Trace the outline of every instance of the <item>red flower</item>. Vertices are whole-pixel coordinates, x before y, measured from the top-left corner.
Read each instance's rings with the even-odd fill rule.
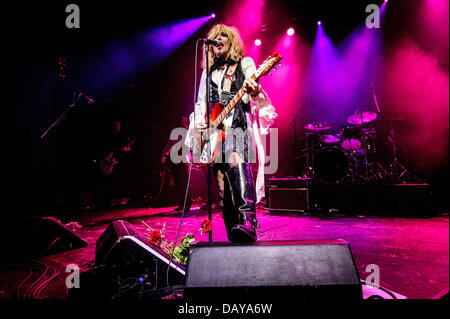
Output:
[[[201,231],[206,234],[207,233],[208,233],[212,230],[213,226],[213,223],[209,220],[204,220],[201,224]]]
[[[160,230],[153,230],[149,235],[149,239],[150,243],[155,244],[159,243],[161,240],[162,235]]]

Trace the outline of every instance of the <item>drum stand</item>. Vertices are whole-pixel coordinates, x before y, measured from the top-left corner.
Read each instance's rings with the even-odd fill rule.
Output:
[[[400,180],[408,175],[409,173],[405,167],[405,166],[400,163],[398,159],[398,148],[394,133],[392,122],[390,124],[390,134],[388,137],[393,146],[393,155],[394,159],[393,160],[389,165],[389,173],[390,177],[394,180]]]
[[[306,137],[305,142],[306,140],[306,168],[305,172],[304,177],[312,179],[315,177],[314,166],[314,147],[310,138],[311,135],[314,135],[311,133],[305,133]]]
[[[375,161],[376,162],[369,162],[367,169],[367,177],[368,175],[367,181],[383,181],[387,179],[388,173],[383,167],[381,164]]]
[[[369,141],[370,133],[366,133],[363,140],[364,150],[364,179],[366,182],[375,181],[380,181],[385,180],[388,174],[381,164],[375,160],[369,160],[369,154],[372,155],[376,154],[376,148],[375,144],[373,140]]]
[[[349,160],[349,168],[348,177],[350,178],[350,182],[353,184],[360,182],[360,176],[359,171],[360,173],[360,168],[358,160],[358,154],[355,150],[351,150],[346,152],[347,156]]]
[[[393,128],[392,119],[390,119],[389,122],[390,130],[388,138],[393,146],[393,155],[394,159],[389,165],[389,172],[387,172],[383,169],[381,165],[377,163],[382,170],[386,177],[389,177],[397,181],[410,174],[405,167],[398,160],[398,150],[397,143],[395,139],[394,126]],[[373,86],[372,86],[371,90],[378,113],[381,114],[381,111],[377,101]]]
[[[305,142],[305,147],[301,148],[301,153],[300,155],[295,157],[294,159],[297,160],[304,157],[306,158],[306,164],[301,173],[302,174],[302,178],[307,178],[312,179],[315,175],[313,167],[314,157],[314,148],[310,146],[311,142],[310,144],[309,137],[310,133],[305,133],[305,137],[301,139],[306,141]]]

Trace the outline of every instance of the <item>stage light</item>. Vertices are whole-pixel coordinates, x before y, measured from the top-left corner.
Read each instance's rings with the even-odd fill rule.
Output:
[[[289,28],[287,31],[287,35],[290,36],[292,36],[294,33],[295,32],[293,28]]]
[[[261,44],[261,40],[260,39],[256,39],[254,42],[254,43],[256,46],[260,46]]]
[[[320,20],[316,23],[319,25],[323,24],[322,23]]]
[[[215,13],[212,13],[211,16],[213,18],[217,17],[216,16]]]

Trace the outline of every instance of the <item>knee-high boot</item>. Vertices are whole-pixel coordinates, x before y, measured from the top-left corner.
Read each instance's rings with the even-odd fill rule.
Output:
[[[259,226],[256,219],[255,196],[251,168],[249,163],[240,163],[228,170],[225,174],[225,180],[227,185],[225,185],[225,191],[229,191],[231,198],[236,218],[234,219],[235,224],[231,229],[231,241],[236,242],[252,242],[257,240],[256,228]]]
[[[233,227],[239,223],[239,217],[237,211],[234,207],[231,191],[231,187],[229,185],[228,181],[224,177],[224,188],[222,202],[222,215],[227,233],[228,239],[230,241],[232,241],[232,235],[231,230],[232,232]]]

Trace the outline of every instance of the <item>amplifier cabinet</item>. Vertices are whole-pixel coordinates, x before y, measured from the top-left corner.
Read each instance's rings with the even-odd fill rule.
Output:
[[[266,181],[268,181],[266,189],[267,195],[267,205],[269,210],[278,211],[288,211],[305,212],[310,209],[309,200],[309,192],[310,178],[271,178]]]

